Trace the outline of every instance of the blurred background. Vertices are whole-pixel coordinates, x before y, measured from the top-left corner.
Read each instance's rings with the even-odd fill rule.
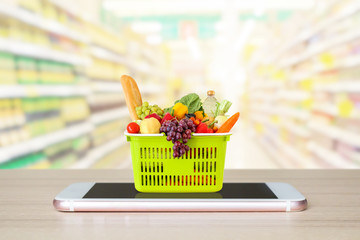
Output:
[[[131,168],[130,147],[122,133],[130,120],[119,79],[125,73],[136,79],[144,99],[165,108],[187,93],[196,92],[204,99],[208,90],[213,89],[218,100],[227,99],[233,103],[229,113],[241,112],[241,118],[228,145],[226,168],[360,168],[360,0],[310,0],[294,1],[280,0],[226,1],[204,0],[75,0],[0,0],[0,169],[25,168],[31,169],[62,168]]]

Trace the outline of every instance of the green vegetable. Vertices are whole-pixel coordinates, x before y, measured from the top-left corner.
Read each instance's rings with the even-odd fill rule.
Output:
[[[217,102],[217,107],[215,111],[215,117],[220,116],[224,116],[227,111],[228,111],[232,104],[231,102],[227,100],[224,100],[220,103]]]
[[[137,123],[140,127],[140,125],[142,120],[133,120],[133,122]]]
[[[188,113],[191,114],[195,113],[197,111],[202,110],[202,105],[200,97],[195,93],[191,93],[183,97],[179,100],[175,101],[174,105],[179,102],[185,105],[188,109]],[[172,110],[173,106],[165,109],[164,110],[165,114],[166,113],[168,112],[173,115],[173,114]]]
[[[225,116],[222,116],[220,115],[215,118],[215,123],[216,121],[215,126],[219,129],[223,124],[224,123],[229,119]]]
[[[170,113],[172,116],[174,113],[173,106],[170,107],[164,109],[164,111],[165,115],[166,113]]]

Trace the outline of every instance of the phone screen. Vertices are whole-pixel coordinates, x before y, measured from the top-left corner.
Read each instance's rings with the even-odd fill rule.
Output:
[[[96,198],[105,198],[113,199],[124,198],[128,199],[139,198],[147,198],[158,199],[162,198],[173,199],[179,198],[186,199],[209,199],[213,198],[236,199],[277,199],[277,197],[265,183],[224,183],[221,191],[213,193],[144,193],[138,192],[135,188],[133,183],[97,183],[84,195],[83,199]]]

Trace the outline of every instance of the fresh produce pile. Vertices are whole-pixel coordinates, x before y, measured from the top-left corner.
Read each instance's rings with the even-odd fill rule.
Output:
[[[133,122],[129,123],[127,127],[127,132],[134,134],[148,134],[165,133],[167,141],[172,141],[173,145],[173,157],[177,158],[182,156],[189,150],[189,146],[185,145],[192,136],[192,133],[213,134],[229,132],[238,120],[240,114],[238,112],[229,117],[226,114],[233,103],[226,100],[219,102],[215,99],[213,91],[208,91],[208,96],[203,103],[197,93],[191,93],[174,102],[173,106],[163,109],[156,105],[151,105],[147,102],[142,102],[141,95],[135,81],[130,77],[126,76],[122,76],[121,81],[124,90],[126,102],[130,112]]]

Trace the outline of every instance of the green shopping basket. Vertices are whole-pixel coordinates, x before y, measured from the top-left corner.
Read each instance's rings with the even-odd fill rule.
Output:
[[[166,140],[166,136],[162,134],[133,134],[125,133],[128,142],[130,142],[134,177],[135,188],[141,192],[216,192],[221,190],[223,185],[223,177],[227,142],[230,138],[231,133],[211,134],[194,134],[187,144],[191,149],[180,158],[173,158],[173,143]]]

